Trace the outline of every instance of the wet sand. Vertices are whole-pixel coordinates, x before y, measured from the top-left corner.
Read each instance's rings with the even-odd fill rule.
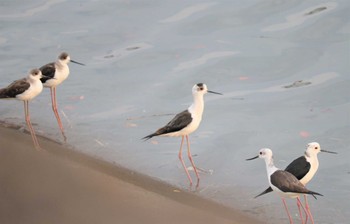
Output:
[[[211,201],[206,200],[190,192],[185,192],[159,181],[151,179],[146,176],[79,153],[48,140],[39,137],[40,145],[47,150],[39,152],[34,149],[30,135],[11,128],[0,127],[0,223],[66,223],[83,224],[92,223],[221,223],[259,223],[259,222],[239,212]]]

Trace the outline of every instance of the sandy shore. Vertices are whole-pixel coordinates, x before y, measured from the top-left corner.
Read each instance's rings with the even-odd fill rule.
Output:
[[[37,223],[72,223],[76,224],[83,223],[168,223],[228,223],[232,224],[257,223],[257,221],[231,209],[201,198],[192,193],[181,191],[169,185],[130,171],[70,150],[58,144],[39,137],[42,146],[47,151],[39,152],[34,149],[30,136],[14,129],[0,127],[0,223]]]

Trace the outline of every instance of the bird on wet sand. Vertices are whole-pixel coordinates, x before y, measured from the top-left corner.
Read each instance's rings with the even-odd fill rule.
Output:
[[[308,143],[307,148],[303,156],[299,157],[290,163],[284,170],[294,175],[304,186],[313,178],[317,171],[319,166],[318,155],[319,152],[323,152],[335,154],[337,153],[335,152],[321,149],[320,144],[315,142]],[[268,187],[267,189],[255,197],[255,198],[273,191],[271,187]],[[309,212],[311,214],[309,205],[307,200],[307,196],[304,194],[305,207]],[[311,222],[314,223],[313,217],[310,215]],[[308,216],[306,216],[305,222],[307,222]],[[298,203],[298,207],[300,210],[300,206]]]
[[[293,175],[287,171],[281,170],[276,167],[273,162],[273,156],[272,149],[264,148],[259,151],[259,155],[254,157],[246,160],[252,160],[257,158],[261,158],[265,160],[266,167],[269,184],[272,190],[278,193],[282,200],[290,222],[292,224],[293,221],[286,205],[285,198],[296,198],[298,202],[306,214],[308,214],[311,218],[311,214],[304,208],[299,198],[299,194],[300,195],[310,194],[316,199],[315,195],[324,196],[319,193],[309,190]],[[299,211],[302,223],[304,223],[301,213]]]
[[[189,180],[191,186],[193,182],[191,177],[187,169],[182,156],[182,150],[184,139],[186,137],[187,147],[187,155],[195,172],[197,179],[197,187],[200,179],[197,168],[194,163],[191,153],[190,148],[189,135],[197,129],[201,121],[204,108],[204,94],[209,93],[217,94],[222,95],[222,94],[217,92],[209,91],[206,85],[202,83],[198,83],[192,87],[193,102],[191,106],[186,110],[178,114],[168,123],[163,127],[160,128],[155,132],[143,138],[143,139],[147,140],[153,137],[158,136],[166,136],[177,137],[181,136],[182,138],[179,151],[178,156]]]
[[[57,108],[56,87],[64,81],[69,75],[69,70],[68,63],[70,62],[75,63],[81,65],[85,65],[81,63],[73,60],[72,60],[69,55],[65,52],[64,52],[59,55],[57,60],[54,62],[49,63],[41,67],[40,68],[40,69],[42,73],[45,77],[41,78],[44,87],[50,88],[51,97],[52,105],[52,109],[54,113],[58,123],[62,135],[64,139],[64,142],[66,142],[67,138],[64,132],[64,130]]]
[[[33,128],[30,120],[29,107],[29,101],[36,97],[36,96],[42,92],[43,86],[41,80],[39,79],[43,77],[41,71],[38,69],[32,69],[26,78],[20,79],[13,82],[8,86],[4,88],[0,89],[0,99],[16,99],[20,100],[24,102],[25,120],[31,134],[34,145],[37,150],[42,150],[38,142],[35,132]]]

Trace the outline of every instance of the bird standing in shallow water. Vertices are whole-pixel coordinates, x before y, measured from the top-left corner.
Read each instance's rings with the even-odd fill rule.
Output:
[[[303,209],[305,213],[311,216],[307,210],[302,205],[300,200],[299,195],[311,194],[316,199],[315,195],[324,196],[318,193],[308,190],[295,176],[290,173],[286,171],[281,170],[274,166],[273,159],[273,154],[271,150],[272,149],[264,148],[259,151],[259,155],[255,157],[246,160],[252,160],[257,158],[261,158],[265,160],[269,184],[273,191],[277,192],[280,196],[282,200],[290,222],[292,224],[293,221],[286,205],[285,198],[296,198],[298,202]],[[304,222],[300,212],[300,216],[303,224]]]
[[[324,152],[336,154],[336,152],[329,151],[321,149],[320,144],[316,142],[312,142],[307,145],[307,148],[304,155],[298,158],[293,161],[286,167],[285,171],[286,171],[292,174],[305,186],[313,177],[317,171],[319,166],[319,162],[317,156],[319,152]],[[310,215],[311,215],[310,207],[309,206],[306,195],[304,195],[305,205],[305,207],[308,211]],[[255,198],[270,192],[274,190],[270,187],[264,191],[255,197]],[[312,216],[310,216],[311,222],[314,223],[313,217]],[[307,212],[306,214],[306,218],[305,223],[306,223],[308,219]],[[300,211],[300,206],[298,202],[299,213]]]
[[[191,155],[189,139],[188,135],[193,132],[197,129],[201,121],[204,108],[204,101],[203,97],[207,92],[222,95],[221,93],[214,92],[208,90],[206,85],[202,83],[198,83],[192,87],[192,93],[194,101],[192,105],[186,110],[178,114],[166,125],[155,132],[143,138],[143,139],[147,140],[155,136],[174,136],[176,137],[181,136],[182,138],[179,152],[178,156],[189,180],[191,185],[193,183],[182,157],[182,149],[184,138],[186,138],[187,146],[187,154],[193,168],[195,172],[197,179],[197,187],[200,179],[198,172]]]
[[[50,88],[52,105],[52,108],[57,120],[60,129],[65,142],[67,140],[59,114],[57,109],[56,88],[59,84],[60,84],[67,78],[69,74],[69,70],[68,63],[71,62],[81,65],[85,65],[83,64],[70,59],[70,57],[67,53],[63,52],[59,56],[56,62],[49,63],[41,67],[40,68],[40,69],[42,73],[45,77],[41,78],[44,87],[46,87]]]
[[[13,82],[8,86],[4,88],[0,89],[0,99],[15,99],[22,100],[24,103],[25,117],[26,123],[29,129],[34,145],[37,150],[40,150],[41,148],[38,142],[35,132],[33,128],[30,120],[29,107],[29,101],[35,97],[42,92],[43,86],[40,80],[43,77],[41,71],[38,69],[32,69],[26,78],[21,79]]]

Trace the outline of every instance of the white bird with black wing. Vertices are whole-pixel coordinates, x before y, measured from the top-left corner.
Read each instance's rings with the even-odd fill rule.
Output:
[[[307,145],[307,148],[303,156],[301,156],[291,162],[284,170],[294,175],[304,186],[313,178],[317,171],[319,166],[318,156],[317,156],[319,152],[323,152],[336,154],[336,152],[329,151],[321,149],[320,144],[316,142],[312,142]],[[271,187],[268,187],[267,189],[255,197],[255,198],[273,191]],[[309,205],[306,197],[308,196],[304,195],[305,204],[305,208],[308,210],[310,215],[311,213]],[[312,223],[314,223],[313,217],[310,217]],[[298,203],[298,207],[300,211],[300,204]],[[306,223],[309,216],[306,216]]]
[[[197,179],[197,186],[199,183],[200,178],[196,167],[193,160],[190,150],[190,146],[189,139],[188,135],[195,131],[201,123],[204,106],[204,101],[203,96],[207,93],[212,93],[221,95],[223,94],[217,92],[209,91],[206,85],[202,83],[198,83],[192,87],[192,93],[194,101],[192,105],[186,110],[178,114],[167,124],[164,127],[160,128],[155,132],[143,138],[143,139],[147,140],[153,137],[158,136],[167,136],[182,137],[180,148],[178,156],[190,182],[192,186],[192,180],[182,157],[182,148],[185,136],[186,137],[187,147],[187,151],[188,157],[195,172]]]
[[[316,192],[308,190],[294,175],[286,171],[278,169],[273,162],[273,156],[272,149],[264,148],[259,151],[259,155],[255,157],[246,160],[252,160],[257,158],[261,158],[265,160],[267,172],[268,179],[271,189],[279,194],[283,202],[284,206],[289,218],[290,223],[292,224],[293,222],[285,201],[285,198],[296,198],[298,202],[303,209],[305,213],[312,217],[308,210],[303,207],[299,198],[299,195],[304,195],[309,194],[316,198],[315,195],[324,196]],[[300,211],[300,216],[303,224],[304,222],[302,216]]]
[[[0,89],[0,99],[16,99],[20,100],[24,102],[25,118],[28,127],[31,134],[34,145],[37,150],[40,150],[41,148],[36,137],[36,135],[31,123],[30,119],[29,108],[29,101],[36,97],[36,96],[42,92],[43,86],[40,80],[43,77],[41,71],[38,69],[32,69],[26,78],[20,79],[13,82],[8,86],[4,88]]]
[[[52,105],[52,109],[54,113],[56,118],[63,137],[65,142],[66,142],[66,136],[64,132],[63,126],[57,109],[56,88],[59,84],[61,84],[64,80],[68,78],[69,74],[69,70],[68,63],[70,62],[75,63],[81,65],[85,65],[81,63],[73,60],[72,61],[69,55],[64,52],[59,55],[58,59],[54,62],[49,63],[41,67],[40,68],[40,69],[42,73],[45,77],[41,78],[44,87],[46,87],[50,88]]]

